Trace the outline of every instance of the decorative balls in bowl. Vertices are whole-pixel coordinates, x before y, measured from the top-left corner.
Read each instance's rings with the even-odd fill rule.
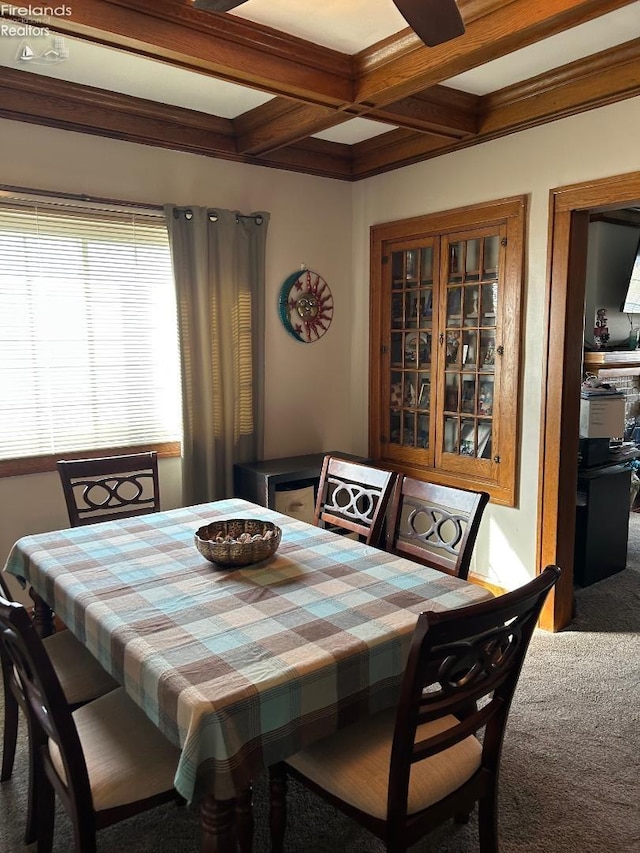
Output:
[[[279,546],[281,539],[281,529],[271,522],[253,519],[227,519],[213,522],[198,529],[194,536],[196,546],[201,555],[211,562],[220,566],[233,568],[251,565],[262,561],[272,556]]]

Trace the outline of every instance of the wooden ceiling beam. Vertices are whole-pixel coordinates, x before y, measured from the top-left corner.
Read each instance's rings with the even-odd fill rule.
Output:
[[[307,140],[261,158],[237,151],[232,121],[191,110],[150,101],[14,69],[4,68],[0,82],[0,118],[25,122],[234,161],[266,166],[351,181],[351,147],[321,140]]]
[[[482,14],[470,21],[465,20],[467,27],[465,34],[451,41],[428,49],[415,36],[415,50],[407,49],[406,39],[404,51],[395,57],[392,44],[386,54],[377,47],[371,55],[366,51],[354,58],[356,79],[354,102],[376,108],[415,94],[443,81],[511,52],[630,4],[634,0],[547,0],[535,3],[530,0],[513,0],[509,3],[487,3]]]
[[[544,4],[520,0],[459,0],[468,31],[459,38],[435,48],[428,48],[408,29],[352,57],[230,15],[222,15],[196,9],[184,0],[84,0],[72,6],[70,17],[57,17],[51,24],[57,31],[138,53],[196,71],[304,102],[299,107],[278,103],[272,111],[257,108],[254,116],[236,119],[239,152],[257,156],[286,147],[360,114],[411,131],[425,131],[448,139],[465,137],[475,132],[475,117],[468,111],[458,114],[421,106],[414,98],[447,78],[566,28],[628,4],[631,0],[545,0]],[[254,120],[264,114],[262,124]]]
[[[183,0],[82,0],[70,5],[71,15],[52,17],[48,25],[51,30],[142,55],[225,80],[279,95],[294,97],[307,102],[337,107],[351,102],[353,94],[352,61],[350,56],[230,15],[216,14],[194,8]]]
[[[640,95],[640,39],[636,39],[538,76],[485,96],[481,99],[479,133],[482,138],[505,130],[511,132],[634,96]]]
[[[353,102],[334,113],[333,122],[325,110],[317,109],[314,124],[314,111],[305,105],[287,109],[285,122],[280,116],[273,122],[267,117],[263,123],[243,135],[242,144],[248,150],[265,153],[342,123],[355,115],[381,120],[407,130],[417,130],[440,134],[445,138],[458,138],[475,133],[476,125],[468,108],[454,120],[449,124],[445,121],[430,123],[425,115],[421,121],[413,97],[429,99],[434,86],[449,78],[517,49],[626,5],[634,0],[548,0],[544,3],[532,3],[528,0],[469,0],[460,5],[468,27],[465,35],[434,48],[428,48],[409,30],[384,40],[354,57],[355,93]],[[464,131],[457,134],[448,132],[457,129]]]
[[[436,85],[392,103],[375,106],[352,101],[322,106],[281,97],[232,120],[58,80],[5,67],[0,85],[0,116],[19,120],[244,162],[351,180],[362,178],[599,106],[640,94],[640,39],[480,98]],[[400,128],[353,146],[349,146],[306,137],[358,114],[396,125]],[[180,17],[186,14],[183,0],[83,0],[82,10],[99,7],[115,15],[121,28],[130,12],[151,21],[152,41],[157,38],[152,10]],[[360,63],[370,75],[393,67],[412,55],[428,50],[415,50],[415,38],[404,33],[374,47]],[[560,15],[590,15],[626,5],[630,0],[546,0],[545,4],[527,4],[554,10],[554,28]],[[497,0],[460,0],[465,10],[481,18],[493,15]],[[540,39],[549,35],[550,19],[546,17],[537,30]],[[279,56],[269,30],[263,37],[270,45],[270,56]],[[527,38],[532,37],[534,12],[542,20],[542,11],[531,11]],[[507,5],[514,14],[521,9],[523,0],[512,0]],[[479,52],[466,48],[466,62],[476,62]],[[310,62],[322,65],[323,49]],[[500,50],[504,49],[506,38],[499,37]],[[398,82],[391,76],[388,83],[392,88]],[[187,31],[195,27],[190,17]]]
[[[3,68],[0,84],[0,116],[5,118],[195,153],[209,155],[215,150],[216,156],[236,158],[236,148],[231,121],[202,113],[83,85],[9,68]]]
[[[278,98],[270,101],[245,113],[233,120],[239,151],[256,155],[264,154],[301,141],[320,131],[336,124],[336,113],[334,109],[305,104],[298,104],[290,100]]]
[[[412,164],[462,147],[461,141],[443,140],[440,136],[399,129],[353,145],[353,176],[356,180],[382,173],[398,166]]]
[[[505,135],[523,129],[640,94],[640,40],[635,40],[480,98],[478,135],[455,140],[433,133],[421,133],[400,129],[351,146],[311,139],[257,156],[238,147],[235,142],[236,122],[190,110],[45,77],[25,71],[4,68],[0,84],[0,116],[8,118],[227,159],[355,180]],[[278,101],[278,106],[282,111],[291,102]]]
[[[367,118],[386,122],[403,128],[436,134],[446,138],[455,139],[473,135],[478,132],[478,117],[480,97],[444,86],[437,85],[419,94],[366,113]]]
[[[350,145],[311,138],[291,146],[271,152],[254,161],[262,165],[342,180],[352,180],[352,153]]]
[[[333,109],[297,104],[287,99],[273,99],[267,103],[253,109],[234,119],[234,127],[239,151],[259,155],[296,143],[318,132],[363,114],[358,108],[348,108],[338,114]],[[439,86],[432,89],[423,95],[405,99],[380,110],[365,111],[365,117],[392,126],[432,133],[446,140],[463,138],[476,133],[478,128],[478,107],[480,99],[476,96]]]
[[[354,145],[353,175],[356,180],[483,142],[632,97],[640,95],[640,38],[567,65],[480,98],[478,134],[453,142],[428,134],[419,134],[405,130],[394,131]]]

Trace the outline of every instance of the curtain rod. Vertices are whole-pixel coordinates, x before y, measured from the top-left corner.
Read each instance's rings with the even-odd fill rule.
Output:
[[[259,214],[236,214],[236,222],[240,219],[251,219],[259,225],[263,223],[264,219],[263,215]]]
[[[117,208],[132,209],[139,210],[158,215],[164,215],[164,205],[150,204],[92,196],[85,194],[77,194],[13,186],[0,183],[0,195],[17,196],[25,200],[30,200],[35,197],[48,198],[58,200],[63,200],[77,203],[92,204]],[[252,219],[258,226],[263,223],[265,217],[261,214],[246,214],[236,213],[236,223],[241,219]],[[178,218],[180,209],[186,214],[191,213],[190,208],[182,208],[176,207],[173,212],[174,217]],[[209,216],[214,222],[217,218],[216,209],[211,209]]]
[[[237,224],[241,219],[245,220],[249,219],[254,221],[258,226],[264,223],[264,215],[259,213],[251,214],[242,214],[236,211],[235,218]],[[188,220],[193,219],[193,209],[189,207],[174,206],[173,211],[173,217],[178,220],[181,214]],[[219,217],[218,212],[216,208],[211,208],[206,211],[210,222],[216,222]]]
[[[106,205],[123,208],[130,208],[163,214],[163,205],[147,204],[136,202],[91,196],[86,194],[76,194],[6,185],[0,183],[0,193],[5,194],[19,195],[25,198],[39,197],[93,204]]]

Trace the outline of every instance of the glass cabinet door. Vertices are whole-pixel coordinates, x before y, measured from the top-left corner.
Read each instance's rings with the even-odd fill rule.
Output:
[[[525,231],[527,200],[523,195],[507,199],[371,226],[371,256],[369,399],[369,453],[372,460],[409,476],[456,487],[489,492],[493,501],[512,507],[516,502],[521,398],[520,375]]]
[[[390,326],[391,330],[388,387],[387,427],[390,444],[398,447],[428,449],[430,445],[432,398],[431,392],[433,343],[432,339],[434,302],[433,282],[434,270],[434,246],[430,243],[400,248],[391,252]]]
[[[444,327],[439,336],[444,358],[444,389],[439,441],[442,452],[477,459],[491,459],[492,444],[496,346],[496,327],[500,306],[499,265],[501,238],[499,232],[448,242],[444,255],[446,261],[444,307]]]

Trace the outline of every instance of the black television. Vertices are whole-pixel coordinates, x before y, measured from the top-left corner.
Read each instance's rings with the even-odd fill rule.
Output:
[[[622,308],[623,313],[630,314],[640,314],[640,239],[639,239],[631,271],[625,299]]]

